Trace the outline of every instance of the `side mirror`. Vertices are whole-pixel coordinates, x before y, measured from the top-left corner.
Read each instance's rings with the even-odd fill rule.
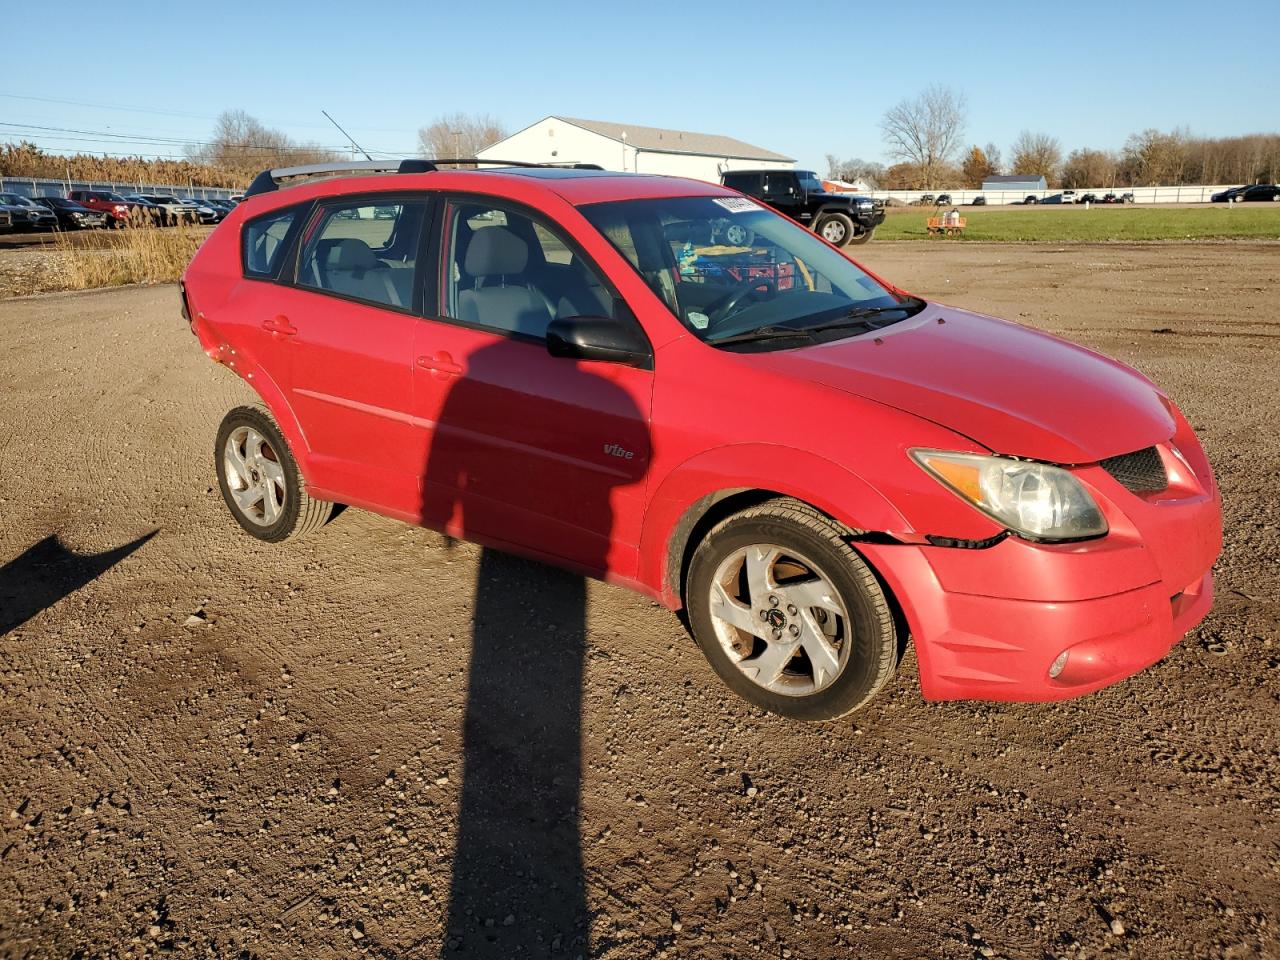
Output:
[[[617,363],[648,369],[652,369],[652,351],[648,341],[636,322],[627,318],[616,319],[597,316],[580,316],[552,320],[545,333],[548,352],[553,356],[575,359]]]

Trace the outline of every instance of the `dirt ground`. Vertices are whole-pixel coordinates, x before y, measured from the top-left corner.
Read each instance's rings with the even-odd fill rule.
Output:
[[[0,956],[494,957],[1245,958],[1280,956],[1280,726],[1280,498],[1275,495],[1280,399],[1280,245],[1002,246],[872,243],[857,256],[916,292],[1060,332],[1136,365],[1171,390],[1201,434],[1224,487],[1227,534],[1214,613],[1159,665],[1091,697],[1053,705],[922,702],[912,655],[873,705],[839,724],[801,725],[760,713],[719,685],[675,616],[640,597],[351,509],[298,545],[266,546],[239,532],[215,489],[211,447],[220,415],[245,396],[241,385],[205,359],[181,320],[173,286],[51,296],[0,302]]]

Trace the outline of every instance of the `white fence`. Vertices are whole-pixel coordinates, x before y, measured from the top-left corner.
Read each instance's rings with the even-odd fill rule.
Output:
[[[0,192],[14,193],[28,197],[51,196],[65,196],[72,190],[90,190],[109,191],[123,195],[144,194],[175,195],[181,197],[227,199],[243,190],[156,184],[141,182],[121,183],[123,182],[0,177]]]
[[[876,199],[891,199],[906,203],[917,201],[926,194],[938,195],[949,194],[953,205],[968,205],[978,196],[983,196],[988,205],[1020,204],[1029,196],[1036,196],[1040,202],[1060,202],[1063,190],[1058,189],[1045,191],[1003,190],[872,191],[869,195]],[[1211,195],[1241,184],[1191,185],[1160,187],[1104,187],[1080,188],[1075,191],[1077,198],[1090,192],[1100,198],[1109,193],[1121,194],[1132,193],[1135,203],[1175,203],[1210,202]]]

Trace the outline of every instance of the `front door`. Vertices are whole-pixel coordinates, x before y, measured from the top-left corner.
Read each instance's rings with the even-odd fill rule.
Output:
[[[611,315],[616,297],[576,247],[528,211],[496,201],[450,202],[442,216],[443,252],[439,302],[420,325],[414,343],[415,409],[432,434],[423,477],[423,513],[427,521],[463,537],[510,545],[571,562],[592,572],[633,575],[645,479],[650,459],[649,426],[652,372],[622,365],[554,358],[545,350],[545,329],[554,316]]]

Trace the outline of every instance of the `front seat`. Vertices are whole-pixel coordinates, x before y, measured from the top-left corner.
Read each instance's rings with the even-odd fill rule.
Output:
[[[475,289],[461,291],[458,302],[459,319],[465,322],[543,338],[554,311],[550,302],[528,279],[526,272],[529,257],[527,243],[506,227],[488,226],[476,230],[467,248],[464,261],[465,273],[475,278]]]

